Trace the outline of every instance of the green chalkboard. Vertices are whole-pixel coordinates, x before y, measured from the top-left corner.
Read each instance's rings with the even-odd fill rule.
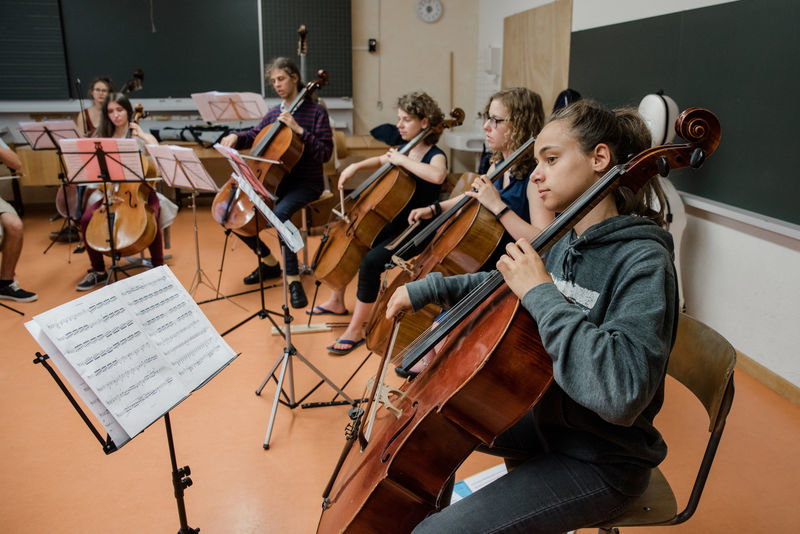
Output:
[[[0,5],[0,44],[4,45],[0,65],[4,73],[0,87],[0,99],[13,100],[77,98],[75,79],[81,79],[84,98],[91,80],[98,75],[110,76],[119,90],[138,68],[144,71],[144,87],[135,93],[136,98],[186,98],[192,93],[212,90],[261,92],[261,62],[259,50],[259,3],[264,30],[264,61],[281,54],[297,59],[297,26],[308,25],[311,45],[307,60],[309,78],[319,68],[327,68],[332,80],[322,96],[352,96],[351,71],[350,0],[306,0],[299,2],[280,0],[43,0],[33,3],[23,0],[1,0]]]
[[[796,200],[800,198],[800,174],[797,169],[795,136],[800,118],[800,70],[797,66],[800,36],[796,26],[800,16],[800,2],[789,0],[740,0],[735,2],[571,33],[570,87],[610,106],[636,106],[645,95],[662,89],[682,107],[706,107],[718,116],[723,127],[720,148],[700,171],[676,171],[669,176],[679,190],[800,225],[800,212]]]

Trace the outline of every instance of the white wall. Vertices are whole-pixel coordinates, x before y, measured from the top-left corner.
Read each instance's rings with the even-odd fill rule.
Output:
[[[735,216],[729,217],[710,213],[698,208],[690,208],[682,249],[682,270],[687,311],[723,334],[744,354],[796,386],[800,387],[800,334],[798,306],[800,299],[800,240],[780,235],[742,223]],[[619,0],[613,1],[573,0],[573,31],[619,23],[728,2],[724,0]],[[479,62],[484,49],[502,45],[503,18],[548,3],[540,0],[479,0],[480,25],[478,34]],[[479,74],[476,80],[476,99],[480,100],[485,93],[485,83]],[[713,166],[713,157],[707,164]]]

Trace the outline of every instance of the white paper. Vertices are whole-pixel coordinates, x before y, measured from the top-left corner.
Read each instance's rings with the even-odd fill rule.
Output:
[[[100,147],[104,153],[108,172],[108,179],[114,181],[133,181],[142,180],[143,174],[142,162],[137,141],[133,139],[101,138],[85,138],[81,139],[63,139],[59,141],[61,147],[63,159],[68,175],[68,181],[79,183],[84,182],[104,182],[95,150]]]
[[[63,376],[73,387],[79,396],[101,423],[118,449],[132,439],[117,422],[112,415],[83,379],[71,366],[57,348],[44,333],[36,321],[32,320],[27,322],[25,326]]]
[[[263,98],[260,94],[249,92],[230,93],[226,92],[211,91],[202,93],[192,93],[191,97],[197,106],[203,120],[208,122],[246,120],[259,120],[267,113],[268,109]]]
[[[154,159],[160,170],[164,181],[172,187],[182,187],[199,191],[218,192],[219,188],[203,166],[193,149],[174,145],[145,145],[148,151]]]
[[[58,355],[53,360],[59,363],[59,369],[71,367],[72,371],[63,374],[79,392],[87,385],[94,397],[84,392],[81,396],[105,426],[112,438],[119,435],[107,418],[112,417],[128,437],[135,436],[181,401],[236,357],[234,351],[225,343],[169,269],[163,266],[120,281],[34,317],[34,321],[41,331],[34,336],[46,352]],[[99,405],[106,407],[109,414],[104,413]]]
[[[235,357],[235,353],[217,332],[168,267],[161,266],[116,283],[127,307],[135,316],[145,334],[159,347],[171,365],[176,369],[181,380],[191,392],[196,389],[209,377],[217,372]]]
[[[75,138],[79,138],[83,137],[82,133],[78,128],[74,120],[55,120],[38,122],[30,121],[19,122],[20,132],[33,149],[52,149],[56,148],[51,139],[45,132],[45,128],[49,130],[56,142],[62,139]]]

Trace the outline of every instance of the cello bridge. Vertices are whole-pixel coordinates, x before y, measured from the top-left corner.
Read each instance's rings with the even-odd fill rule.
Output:
[[[387,385],[385,382],[381,382],[378,386],[375,395],[374,401],[384,405],[385,409],[388,411],[398,419],[402,416],[403,411],[394,404],[393,401],[397,402],[401,401],[405,397],[406,393],[400,390]],[[368,383],[367,389],[371,389],[374,383],[375,377],[371,377]]]

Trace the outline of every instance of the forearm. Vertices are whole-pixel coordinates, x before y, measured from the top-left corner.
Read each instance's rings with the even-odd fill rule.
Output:
[[[432,273],[420,280],[405,285],[414,311],[418,311],[430,303],[436,304],[446,309],[450,308],[465,296],[475,287],[481,283],[490,273],[484,272],[470,274],[444,277],[439,273]]]

